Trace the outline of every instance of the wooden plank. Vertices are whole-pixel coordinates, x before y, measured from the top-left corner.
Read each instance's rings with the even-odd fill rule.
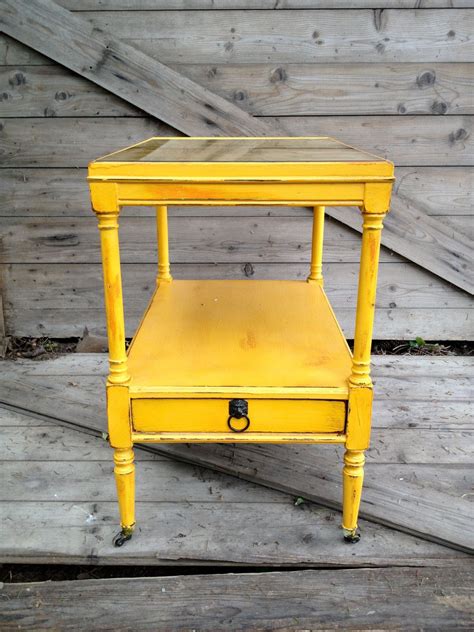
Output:
[[[305,217],[279,218],[264,216],[247,221],[245,226],[239,217],[228,217],[222,222],[210,221],[205,218],[173,217],[170,221],[170,258],[178,263],[239,263],[243,261],[258,262],[304,262],[309,265],[311,246],[311,215]],[[70,265],[77,263],[100,263],[99,235],[93,214],[83,218],[45,218],[30,220],[26,218],[3,222],[4,239],[0,263],[64,263]],[[121,234],[121,258],[123,263],[142,264],[156,262],[156,239],[151,218],[123,217],[120,222]],[[354,232],[334,221],[328,219],[325,244],[325,261],[330,262],[348,262],[357,263],[359,259],[360,241]],[[360,214],[352,208],[345,210],[361,222]],[[386,250],[381,257],[381,261],[392,261],[392,256]]]
[[[7,331],[12,335],[82,336],[85,325],[93,333],[105,334],[101,270],[99,264],[45,264],[10,264],[4,269],[3,280],[7,300],[5,312]],[[417,335],[429,339],[468,339],[472,337],[472,299],[443,281],[430,278],[428,273],[409,263],[394,262],[381,263],[380,269],[375,330],[375,338],[414,339]],[[173,264],[174,278],[223,278],[227,279],[282,278],[305,279],[308,272],[308,263],[250,263],[244,264]],[[346,335],[352,338],[355,312],[357,264],[325,263],[326,290]],[[156,264],[125,264],[123,268],[124,291],[127,298],[126,307],[127,335],[132,336],[149,299],[156,272]]]
[[[406,378],[386,376],[378,378],[377,366],[380,356],[374,356],[374,374],[379,414],[374,416],[374,428],[408,429],[415,427],[422,429],[432,429],[437,442],[440,438],[439,431],[448,427],[456,430],[473,431],[473,419],[468,422],[465,418],[460,428],[453,419],[450,424],[442,414],[453,403],[470,403],[473,394],[472,379],[473,360],[469,365],[459,367],[457,377],[447,378],[446,373],[453,368],[455,357],[448,357],[442,364],[444,373],[440,376],[427,376],[413,377],[408,385]],[[105,431],[105,378],[107,371],[106,356],[101,359],[102,374],[99,380],[98,376],[80,374],[72,378],[66,374],[49,373],[50,361],[41,362],[40,370],[30,368],[35,361],[18,361],[13,364],[9,363],[8,368],[0,383],[1,402],[56,418],[56,413],[49,408],[48,393],[54,393],[61,405],[61,418],[69,422],[101,431]],[[386,409],[390,411],[393,402],[400,404],[405,403],[405,415],[403,420],[399,419],[394,423],[384,417]],[[391,356],[392,362],[397,361],[408,371],[412,364],[404,365],[403,356]],[[426,409],[423,416],[413,414],[411,406],[415,405],[415,410],[420,410],[422,403]],[[78,354],[86,366],[90,358],[89,354]],[[430,411],[429,405],[434,402],[441,408]],[[428,366],[436,367],[442,362],[430,362],[426,358]],[[81,419],[77,419],[77,407],[81,403]],[[24,386],[22,380],[28,383],[28,389]],[[444,450],[440,449],[438,454],[439,458]],[[418,426],[413,426],[413,422],[418,422]],[[437,356],[438,361],[445,359]]]
[[[21,168],[4,168],[0,173],[4,194],[0,198],[0,215],[4,217],[26,215],[31,218],[37,216],[83,216],[90,217],[90,201],[88,189],[85,185],[86,172],[85,168],[64,168],[25,167]],[[474,189],[472,185],[472,170],[468,167],[396,167],[395,189],[399,196],[410,199],[423,209],[428,215],[440,217],[443,222],[447,216],[464,216],[474,219]],[[257,217],[261,215],[288,216],[302,215],[307,217],[311,210],[303,207],[258,207],[252,206],[236,207],[204,207],[176,206],[169,209],[170,215],[193,216],[246,216]],[[122,209],[122,216],[130,214],[135,217],[144,216],[155,216],[155,210],[147,207],[129,207]],[[126,122],[122,121],[118,126],[117,133]]]
[[[434,314],[432,310],[402,308],[395,311],[391,309],[381,310],[376,320],[374,331],[377,340],[413,340],[420,335],[432,340],[472,340],[472,310],[460,309],[440,310]],[[45,308],[40,313],[24,314],[22,310],[14,310],[10,312],[11,321],[7,321],[10,335],[62,337],[82,337],[85,326],[91,334],[105,335],[104,317],[96,310],[62,310]],[[353,338],[354,326],[354,309],[339,308],[337,312],[338,320],[347,338]],[[132,337],[139,323],[140,315],[132,315],[127,319],[126,336]],[[59,316],[65,322],[58,323]],[[127,310],[126,317],[131,314]],[[458,324],[453,328],[453,322]]]
[[[170,219],[170,246],[171,260],[177,263],[240,263],[244,262],[287,263],[308,262],[310,255],[311,217],[277,218],[263,216],[247,222],[246,227],[238,217],[228,217],[225,222],[211,222],[205,218],[174,217]],[[399,199],[394,199],[391,207],[399,213],[387,216],[385,223],[390,229],[384,241],[393,249],[415,262],[428,267],[430,271],[472,293],[474,286],[471,280],[473,265],[472,249],[467,238],[433,218],[424,217],[424,232],[418,221],[419,212]],[[100,263],[98,232],[92,217],[86,218],[47,218],[32,221],[22,218],[12,222],[4,221],[4,239],[0,263]],[[125,218],[121,219],[121,258],[123,263],[149,263],[156,261],[156,243],[150,228],[151,218]],[[328,220],[325,242],[325,262],[358,262],[360,248],[358,238],[344,226]],[[328,215],[356,229],[361,230],[361,216],[351,208],[327,208]],[[381,262],[392,260],[390,252],[382,251]],[[229,238],[239,234],[239,239]]]
[[[48,117],[61,116],[143,116],[143,111],[133,106],[101,87],[61,66],[55,65],[31,66],[27,65],[7,66],[0,67],[0,89],[2,96],[2,113],[3,117],[42,116]]]
[[[385,64],[381,63],[274,64],[228,64],[219,65],[199,64],[173,64],[176,70],[256,116],[364,115],[447,114],[472,114],[474,110],[471,95],[474,88],[474,81],[470,64],[418,63]],[[38,105],[44,102],[54,103],[52,94],[45,94]],[[12,116],[14,104],[12,100]]]
[[[473,358],[460,356],[437,357],[421,356],[373,356],[372,361],[376,393],[373,423],[375,428],[388,428],[401,429],[414,428],[438,430],[473,430],[471,382],[474,378]],[[83,424],[99,431],[105,430],[105,377],[107,373],[107,357],[103,354],[68,354],[45,362],[18,359],[15,363],[8,363],[8,371],[0,385],[0,400],[22,407],[34,408],[44,415],[50,414],[48,391],[54,392],[58,398],[64,418],[72,423],[76,423],[77,407],[80,401]],[[436,410],[429,405],[436,400]],[[24,383],[29,384],[26,392]]]
[[[57,481],[46,482],[46,477],[40,473],[49,470],[48,460],[57,463],[57,475],[63,477],[74,468],[68,461],[87,461],[89,465],[84,482],[84,464],[77,465],[75,477],[80,483],[82,489],[92,489],[94,498],[108,499],[113,491],[113,479],[106,489],[98,491],[97,482],[103,466],[92,464],[104,456],[95,437],[91,437],[85,443],[70,434],[68,430],[41,426],[28,429],[29,439],[25,440],[18,436],[18,428],[1,426],[0,435],[4,444],[1,451],[2,468],[7,481],[0,492],[0,500],[15,500],[17,493],[15,480],[20,476],[18,472],[25,468],[25,463],[40,461],[47,464],[35,466],[33,479],[42,479],[41,490],[35,489],[33,483],[24,493],[25,500],[52,500],[56,489]],[[457,497],[470,491],[469,478],[473,454],[472,445],[473,431],[457,430],[436,431],[442,450],[440,454],[436,454],[429,445],[433,434],[432,429],[408,428],[398,429],[393,427],[389,429],[377,429],[367,456],[367,465],[373,466],[379,471],[391,472],[395,469],[381,466],[425,465],[425,470],[433,474],[431,488],[442,487],[442,476],[445,466],[456,465],[456,469],[449,477],[450,488],[446,493]],[[153,473],[153,468],[144,462],[159,460],[152,455],[147,458],[141,458],[140,482]],[[342,453],[338,447],[320,448],[327,454],[327,458],[336,457],[335,463],[342,462]],[[78,489],[71,479],[71,484],[64,482],[70,495],[66,500],[78,499]],[[154,487],[139,497],[144,501],[154,499]],[[42,443],[46,446],[45,453],[38,458],[38,446]],[[185,492],[197,500],[200,495],[194,495],[192,487]],[[63,445],[66,440],[71,443]]]
[[[21,310],[40,310],[50,308],[64,311],[67,319],[67,310],[97,310],[97,322],[103,311],[103,298],[100,294],[101,270],[98,264],[78,264],[74,266],[47,263],[30,265],[14,264],[7,266],[4,277],[9,299],[9,319],[16,312],[19,318]],[[377,298],[377,309],[442,309],[463,308],[469,311],[473,301],[466,294],[458,292],[445,282],[430,279],[428,273],[413,264],[395,261],[381,264],[379,276]],[[256,263],[248,265],[238,263],[234,264],[173,264],[173,274],[175,278],[272,279],[285,278],[304,280],[308,273],[308,264],[272,263]],[[357,263],[329,263],[324,266],[327,293],[335,310],[355,308],[356,293]],[[127,313],[133,318],[139,317],[149,300],[156,270],[155,264],[126,264],[123,270],[125,292],[129,300]]]
[[[2,32],[0,32],[0,63],[3,65],[12,65],[14,66],[19,64],[38,65],[52,65],[56,63],[27,46],[10,37]]]
[[[460,393],[458,380],[466,380],[466,370],[472,362],[469,358],[451,356],[445,359],[449,369],[449,381],[445,381],[446,368],[440,369],[442,358],[437,357],[433,363],[428,356],[402,356],[400,362],[400,356],[375,356],[373,359],[377,397],[374,403],[373,425],[377,429],[402,429],[415,428],[446,431],[451,430],[461,431],[473,429],[472,416],[472,405],[469,395],[464,399],[459,399]],[[56,357],[45,364],[19,360],[15,365],[19,381],[13,381],[13,401],[17,401],[15,392],[21,392],[17,384],[21,384],[20,376],[24,374],[29,384],[38,375],[43,376],[48,383],[58,378],[66,393],[64,404],[67,410],[69,406],[70,393],[76,386],[85,387],[83,379],[78,382],[74,376],[88,376],[89,380],[94,374],[104,378],[106,370],[106,362],[103,354],[76,354]],[[392,396],[387,398],[380,389],[389,389],[395,377],[403,377],[408,373],[414,377],[429,378],[437,392],[441,394],[442,399],[436,402],[436,413],[432,414],[427,405],[426,393],[422,392],[420,397],[419,386],[427,382],[418,380],[408,390],[405,382],[402,389],[398,388],[398,399]],[[19,427],[23,425],[30,427],[51,426],[54,422],[43,417],[28,417],[10,411],[0,416],[0,427]],[[91,401],[102,402],[103,390],[94,395],[93,381],[87,393]],[[91,418],[85,421],[92,424],[98,413],[92,408]],[[101,408],[99,415],[103,418],[104,412]],[[69,376],[65,381],[64,374]]]
[[[197,135],[268,135],[270,127],[255,120],[241,109],[215,95],[139,50],[103,33],[102,29],[78,17],[50,0],[4,0],[4,9],[2,17],[2,31],[53,59],[60,59],[61,64],[125,99],[168,124],[178,128],[185,133]]]
[[[394,196],[390,207],[396,211],[395,217],[389,213],[384,222],[385,226],[389,228],[386,234],[384,243],[416,263],[422,262],[431,272],[446,280],[454,283],[468,292],[474,295],[474,262],[472,242],[458,233],[452,238],[452,229],[429,217],[408,201]],[[327,210],[330,216],[337,219],[343,218],[344,223],[352,222],[354,228],[361,231],[361,227],[340,209],[332,208]],[[417,221],[422,218],[422,225]]]
[[[166,64],[191,61],[195,63],[255,63],[256,59],[271,63],[285,63],[372,62],[411,62],[415,59],[421,62],[472,61],[473,41],[469,27],[471,15],[466,9],[436,10],[351,10],[349,21],[345,10],[315,10],[269,11],[206,11],[198,14],[198,20],[195,11],[120,11],[80,12],[82,19],[105,31],[111,31],[118,38],[140,47],[142,51]]]
[[[470,0],[320,0],[315,8],[314,0],[281,0],[277,3],[273,0],[119,0],[59,0],[59,4],[74,11],[97,10],[112,10],[116,11],[127,10],[180,10],[184,9],[201,10],[256,10],[271,9],[275,10],[296,9],[325,9],[329,8],[344,9],[376,8],[385,9],[389,8],[402,9],[447,8],[463,8],[474,7],[474,3]]]
[[[440,382],[474,377],[474,364],[471,356],[456,356],[386,355],[372,355],[372,362],[377,371],[377,375],[381,377],[393,377],[404,378],[408,373],[413,377],[421,377],[442,378]],[[100,376],[105,377],[107,373],[107,356],[103,353],[79,354],[60,354],[53,358],[48,359],[46,363],[33,360],[20,358],[13,363],[8,364],[10,370],[19,375],[32,376]],[[403,381],[405,393],[412,393],[411,381]],[[446,394],[442,392],[442,398]]]
[[[285,117],[273,119],[261,119],[280,126],[279,135],[325,135],[333,136],[344,142],[384,156],[401,166],[467,166],[473,164],[471,117],[395,116],[389,119],[385,116],[362,117],[354,116],[322,117]],[[55,118],[3,119],[0,134],[4,148],[2,163],[5,167],[85,167],[89,161],[103,154],[154,135],[174,135],[178,133],[163,124],[148,118]]]
[[[1,563],[75,564],[132,566],[136,565],[159,566],[232,566],[347,567],[350,554],[350,566],[458,566],[464,559],[464,554],[363,520],[364,536],[356,555],[348,552],[347,545],[340,539],[338,512],[308,503],[296,512],[293,499],[285,495],[286,503],[265,502],[267,489],[260,487],[260,503],[245,502],[246,487],[241,486],[241,502],[223,502],[219,500],[177,502],[172,498],[159,502],[137,502],[137,514],[140,519],[139,532],[128,546],[118,549],[110,544],[120,522],[114,493],[107,502],[94,500],[54,502],[25,501],[0,504],[3,516],[7,516],[10,528],[4,529],[0,546]],[[213,473],[208,473],[204,485],[219,494],[219,487],[213,484]],[[104,467],[105,479],[111,479],[111,472]],[[175,486],[184,485],[186,478],[175,481]]]
[[[459,485],[466,485],[464,493],[452,496],[447,490],[451,487],[451,478],[459,480],[457,457],[443,449],[445,435],[438,430],[444,422],[446,401],[472,401],[472,376],[474,360],[470,358],[408,358],[398,357],[376,357],[374,374],[376,381],[376,397],[379,402],[395,399],[404,402],[407,424],[420,418],[413,416],[410,407],[413,400],[425,402],[428,427],[434,417],[433,429],[423,444],[425,464],[377,462],[377,450],[373,450],[374,460],[366,468],[366,479],[361,509],[366,518],[427,539],[465,550],[473,550],[468,525],[472,518],[472,505],[469,501],[469,481],[463,478]],[[332,507],[339,507],[341,491],[340,458],[334,454],[334,448],[307,446],[276,446],[182,445],[150,447],[160,453],[228,473]],[[13,364],[9,370],[3,372],[0,384],[0,401],[36,411],[54,420],[54,416],[102,432],[105,422],[103,383],[98,377],[78,376],[73,378],[77,386],[66,385],[67,378],[55,375],[47,379],[48,363],[31,368],[36,363],[23,361]],[[446,465],[438,468],[439,481],[434,483],[432,466],[426,463],[429,453],[435,459],[446,453]],[[378,362],[390,374],[392,364],[399,365],[394,377],[377,377]],[[424,360],[426,364],[418,379],[410,375],[410,368],[419,367]],[[59,413],[51,411],[50,403],[53,392]],[[97,356],[90,360],[97,371]],[[65,358],[61,364],[61,370],[66,375]],[[399,461],[407,459],[403,452],[402,448]],[[465,443],[463,439],[458,446],[465,450]],[[400,371],[406,360],[405,373]],[[80,407],[81,419],[76,418]],[[387,434],[386,443],[392,443]],[[379,432],[375,425],[374,436]],[[29,378],[27,371],[34,371]],[[454,450],[451,443],[447,450]]]
[[[193,64],[172,65],[175,70],[254,115],[260,116],[357,115],[438,114],[473,114],[474,108],[471,97],[474,85],[470,64],[464,63],[421,64],[417,63],[393,64],[284,64],[277,66],[270,64],[221,65]],[[4,117],[77,116],[143,116],[142,111],[100,87],[60,66],[21,66],[4,66],[0,68],[0,88],[2,95],[2,113]]]
[[[352,30],[347,19],[347,12],[339,10],[259,11],[201,11],[198,20],[194,11],[162,11],[103,11],[75,14],[86,19],[92,19],[99,28],[113,29],[115,33],[130,37],[132,19],[135,35],[139,38],[131,41],[166,65],[190,61],[207,64],[226,63],[255,63],[256,58],[271,63],[325,63],[339,61],[344,63],[365,62],[411,62],[415,59],[422,62],[471,61],[471,43],[468,27],[470,14],[457,1],[461,8],[448,11],[430,10],[391,10],[380,12],[384,3],[376,2],[375,10],[350,11]],[[12,64],[30,63],[39,64],[45,63],[45,58],[11,40],[0,41],[0,62]]]
[[[85,630],[93,626],[140,630],[159,629],[239,630],[258,629],[272,630],[317,629],[372,629],[376,628],[466,630],[472,627],[473,604],[469,586],[473,578],[472,568],[464,564],[458,569],[380,569],[316,570],[246,574],[212,575],[46,582],[42,583],[3,584],[1,613],[8,623],[6,629],[70,628]],[[116,603],[126,604],[123,608],[117,608]]]
[[[2,445],[0,458],[7,482],[1,493],[0,505],[5,521],[0,548],[0,562],[57,563],[178,565],[201,564],[227,564],[347,566],[347,550],[338,531],[338,515],[334,511],[307,503],[299,507],[285,494],[241,481],[232,477],[176,462],[142,449],[136,449],[138,497],[137,508],[139,532],[129,545],[120,550],[111,545],[112,534],[117,530],[118,516],[112,472],[111,449],[101,439],[63,426],[45,424],[38,415],[34,417],[1,408],[0,420],[7,419],[11,440]],[[365,522],[365,537],[351,566],[373,565],[450,566],[464,562],[464,554]],[[242,533],[240,538],[233,537],[237,528]],[[11,445],[18,460],[12,460]]]
[[[5,322],[3,301],[3,297],[0,292],[0,358],[4,358],[7,350],[8,344],[8,338],[6,332]]]
[[[456,166],[473,164],[473,143],[471,139],[472,117],[397,116],[389,119],[385,116],[361,117],[281,117],[276,119],[283,133],[296,136],[303,135],[319,135],[323,130],[326,135],[336,137],[349,145],[357,145],[393,161],[399,166]]]

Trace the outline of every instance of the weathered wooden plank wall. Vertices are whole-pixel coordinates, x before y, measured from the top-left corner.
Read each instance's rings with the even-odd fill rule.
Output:
[[[271,11],[274,3],[232,0],[189,2],[182,0],[62,0],[58,3],[165,63],[256,116],[277,123],[291,134],[329,134],[386,156],[397,163],[397,192],[466,237],[472,236],[472,187],[469,170],[472,163],[472,37],[469,32],[472,2],[359,0],[315,3],[308,0],[287,0]],[[89,210],[84,170],[89,159],[151,135],[180,133],[148,117],[136,108],[4,35],[0,40],[0,83],[2,186],[0,213],[2,225],[1,276],[7,332],[18,335],[80,335],[85,326],[96,332],[104,329],[98,243],[95,221]],[[227,209],[220,220],[215,210],[173,208],[171,255],[176,277],[305,277],[309,257],[310,215],[307,209]],[[382,256],[376,338],[413,338],[463,339],[472,337],[472,301],[467,294],[385,249]],[[156,257],[149,209],[129,210],[122,222],[126,296],[132,304],[128,310],[128,331],[131,335],[152,287]],[[358,242],[357,234],[334,221],[329,221],[325,250],[327,287],[348,336],[352,334]]]

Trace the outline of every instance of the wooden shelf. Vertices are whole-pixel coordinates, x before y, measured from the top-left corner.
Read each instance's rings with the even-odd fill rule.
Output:
[[[348,380],[351,370],[351,354],[324,292],[319,285],[300,281],[223,281],[206,280],[202,281],[175,281],[160,284],[152,299],[128,352],[128,366],[131,377],[130,397],[179,396],[207,397],[211,393],[227,395],[251,394],[255,397],[297,397],[344,400],[348,398]]]

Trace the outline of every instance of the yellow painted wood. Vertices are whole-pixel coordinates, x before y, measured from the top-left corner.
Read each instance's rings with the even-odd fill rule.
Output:
[[[357,304],[354,343],[354,356],[350,384],[354,386],[371,386],[370,373],[370,356],[375,307],[376,288],[381,238],[382,222],[385,214],[371,214],[363,211],[363,228]]]
[[[227,423],[229,412],[228,401],[233,397],[222,398],[178,399],[173,398],[133,399],[131,406],[134,430],[145,432],[219,432],[223,433],[230,432]],[[248,400],[248,416],[251,424],[245,434],[280,432],[307,433],[316,432],[320,433],[343,432],[345,427],[346,413],[346,403],[341,401],[291,399],[265,399]],[[232,420],[233,427],[239,430],[245,427],[245,420]]]
[[[134,453],[132,448],[116,448],[114,452],[114,470],[119,506],[122,531],[129,534],[133,531],[135,524],[135,476]]]
[[[363,451],[346,450],[344,457],[343,478],[343,513],[342,526],[345,536],[352,539],[356,536],[358,516],[361,498],[364,473],[365,456]]]
[[[110,383],[118,384],[128,382],[129,378],[125,348],[125,332],[120,261],[118,230],[118,211],[97,213],[101,242],[102,261],[104,280],[104,290],[109,348],[109,359],[110,371],[108,379]]]
[[[288,432],[284,433],[235,433],[231,432],[223,433],[205,433],[201,432],[189,433],[169,433],[165,432],[161,433],[150,433],[134,432],[132,435],[134,443],[249,443],[258,443],[281,444],[289,443],[314,444],[345,444],[346,436],[342,433],[292,433]]]
[[[98,217],[101,239],[110,363],[107,406],[111,444],[115,447],[115,468],[123,534],[130,535],[134,524],[134,470],[132,445],[137,442],[304,443],[346,444],[343,474],[343,527],[346,537],[355,542],[363,478],[364,451],[369,445],[372,399],[370,357],[382,220],[388,210],[393,179],[393,164],[327,137],[307,138],[153,138],[93,162],[88,168],[93,208]],[[167,206],[172,203],[211,205],[282,204],[291,206],[306,205],[314,207],[312,256],[308,281],[172,281],[169,264]],[[126,356],[125,345],[117,218],[121,205],[156,205],[157,211],[158,262],[157,287]],[[325,206],[355,206],[359,206],[364,217],[353,358],[323,288],[322,263]],[[247,399],[251,426],[243,432],[231,432],[227,426],[229,399]],[[234,427],[239,430],[241,421],[234,420]]]
[[[346,430],[347,436],[346,446],[348,449],[361,450],[369,448],[371,425],[373,391],[372,387],[351,387],[349,393],[349,401]]]
[[[364,202],[365,186],[360,182],[349,182],[341,186],[340,182],[274,182],[270,183],[266,182],[199,182],[191,183],[187,180],[183,182],[152,182],[145,184],[138,182],[119,182],[117,186],[118,203],[124,206],[155,205],[161,203],[169,205],[183,204],[202,205],[226,205],[229,199],[234,204],[266,204],[292,206],[313,206],[319,202],[327,206],[359,206]]]
[[[128,362],[131,375],[130,389],[132,393],[159,386],[167,386],[172,393],[175,386],[227,387],[230,395],[235,386],[272,387],[276,398],[279,390],[291,387],[318,390],[325,396],[325,389],[336,388],[347,390],[352,361],[350,352],[333,315],[323,290],[319,286],[300,281],[232,280],[176,281],[159,286],[129,349]]]
[[[322,286],[323,286],[323,276],[322,271],[323,251],[325,210],[324,206],[315,206],[313,213],[312,249],[311,260],[310,274],[308,278],[308,282],[314,282]]]
[[[168,228],[168,215],[166,206],[161,205],[157,207],[157,231],[158,253],[158,264],[157,285],[161,282],[170,282],[172,279],[170,272],[169,249]]]
[[[122,385],[112,384],[109,382],[106,387],[107,399],[107,412],[109,440],[112,447],[117,448],[129,448],[132,446],[129,391],[127,385]]]

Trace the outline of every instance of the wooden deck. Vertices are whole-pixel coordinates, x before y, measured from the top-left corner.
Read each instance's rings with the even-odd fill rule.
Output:
[[[4,483],[0,491],[1,514],[5,520],[0,546],[0,562],[31,563],[134,564],[159,565],[235,565],[307,567],[422,566],[456,566],[466,558],[465,554],[366,521],[362,522],[363,538],[357,547],[348,547],[342,540],[339,528],[340,512],[310,503],[295,506],[293,496],[198,466],[178,462],[149,450],[137,449],[137,535],[120,550],[111,545],[112,537],[118,530],[119,517],[115,494],[110,447],[100,436],[55,423],[43,416],[16,412],[8,408],[0,408],[0,457]]]
[[[474,359],[467,357],[440,357],[380,356],[373,359],[376,394],[372,447],[368,453],[362,511],[364,518],[452,547],[473,552],[471,529],[473,514],[472,468],[473,424],[472,411]],[[340,464],[343,458],[337,446],[235,446],[186,444],[149,446],[150,453],[164,455],[231,474],[240,478],[314,501],[332,509],[339,508],[341,493]],[[45,362],[20,360],[9,364],[0,377],[0,401],[21,410],[38,413],[51,422],[65,422],[100,433],[105,431],[104,382],[107,366],[105,355],[75,354]],[[111,463],[110,453],[103,457]]]
[[[186,575],[164,577],[4,584],[0,591],[1,629],[91,629],[92,623],[102,629],[233,630],[258,629],[365,629],[398,628],[472,629],[474,606],[469,590],[473,574],[472,558],[458,548],[470,549],[468,522],[472,514],[468,449],[472,424],[469,411],[471,359],[465,358],[375,358],[378,392],[373,447],[368,457],[364,512],[369,519],[361,520],[362,541],[350,547],[340,537],[338,458],[333,448],[294,446],[164,446],[137,448],[137,504],[138,534],[120,550],[110,545],[118,523],[110,448],[102,436],[104,414],[103,382],[106,369],[106,356],[74,354],[47,361],[2,362],[0,382],[0,457],[4,483],[0,490],[0,510],[3,517],[0,563],[70,564],[181,567]],[[223,574],[195,575],[196,566],[220,569]],[[440,524],[446,546],[429,541]],[[295,505],[295,496],[321,501]],[[393,398],[383,398],[390,385]],[[421,435],[424,443],[413,441]]]

